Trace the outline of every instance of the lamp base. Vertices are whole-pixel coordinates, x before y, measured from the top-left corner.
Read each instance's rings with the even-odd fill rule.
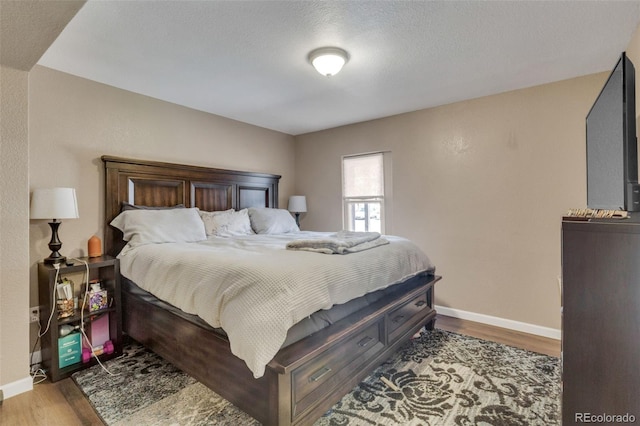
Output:
[[[62,246],[62,244],[58,237],[58,230],[60,223],[54,218],[53,221],[49,223],[52,232],[52,236],[48,246],[52,253],[48,257],[44,259],[44,264],[56,264],[66,262],[66,257],[61,255],[59,252]]]

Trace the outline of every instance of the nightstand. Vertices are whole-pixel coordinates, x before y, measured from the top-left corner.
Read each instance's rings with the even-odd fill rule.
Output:
[[[74,262],[70,267],[62,263],[58,271],[53,265],[38,263],[38,275],[40,307],[40,322],[41,330],[45,331],[51,315],[49,329],[41,338],[42,364],[52,382],[69,376],[75,372],[97,363],[96,356],[102,362],[122,354],[123,343],[122,330],[122,305],[121,300],[119,259],[109,256],[90,258],[68,259]],[[65,307],[58,305],[58,296],[57,283],[73,282],[73,297],[77,299],[77,303],[71,303]],[[87,281],[91,283],[99,282],[102,291],[86,294],[86,307],[82,310]],[[79,330],[83,325],[86,333],[92,341],[96,355],[92,355],[85,338]],[[94,310],[89,309],[90,294],[94,296],[94,302],[102,301],[93,305]],[[86,348],[83,361],[83,348]],[[106,338],[109,343],[101,342]]]

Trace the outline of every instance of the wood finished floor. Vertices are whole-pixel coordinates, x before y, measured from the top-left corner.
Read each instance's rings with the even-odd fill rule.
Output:
[[[72,380],[68,378],[55,383],[48,381],[34,386],[34,390],[8,399],[0,406],[0,424],[16,426],[45,426],[104,425],[88,401]],[[560,356],[560,342],[556,340],[527,334],[469,321],[438,315],[436,324],[437,328],[509,345],[536,352],[558,357]]]

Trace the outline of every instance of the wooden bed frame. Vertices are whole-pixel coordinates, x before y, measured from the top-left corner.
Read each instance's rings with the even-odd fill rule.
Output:
[[[367,376],[422,327],[433,328],[436,314],[433,308],[434,285],[441,277],[423,273],[407,281],[389,296],[279,351],[267,367],[263,377],[255,379],[242,360],[231,354],[228,340],[222,335],[194,324],[127,292],[123,292],[123,330],[131,337],[183,370],[262,423],[268,425],[296,425],[311,424]],[[258,206],[277,207],[279,175],[245,172],[102,156],[106,172],[105,205],[105,252],[115,256],[124,245],[121,233],[108,224],[120,213],[123,202],[148,206],[170,206],[178,204],[210,211]]]

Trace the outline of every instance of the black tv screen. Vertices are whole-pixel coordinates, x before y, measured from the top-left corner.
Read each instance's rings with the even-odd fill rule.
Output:
[[[587,206],[592,209],[607,209],[633,211],[640,211],[640,197],[638,197],[638,170],[635,109],[635,68],[624,52],[617,63],[587,116],[586,122],[587,168]]]

